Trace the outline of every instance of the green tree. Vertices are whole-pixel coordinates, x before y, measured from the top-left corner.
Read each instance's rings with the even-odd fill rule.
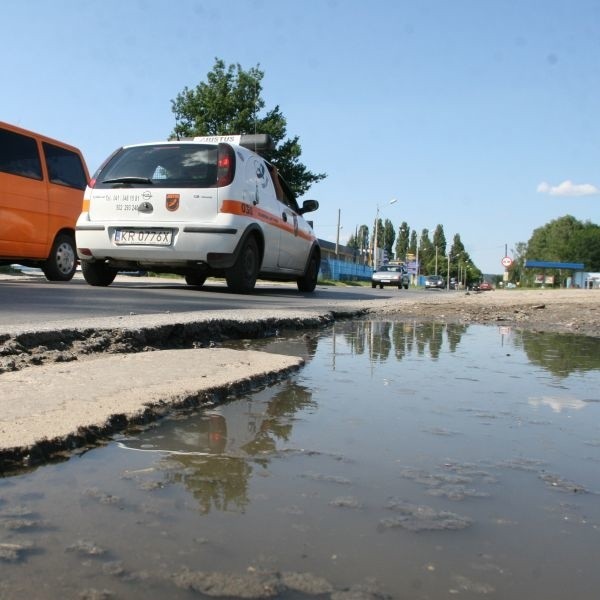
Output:
[[[574,262],[583,262],[587,270],[592,271],[600,271],[600,226],[589,222],[585,222],[582,229],[575,233],[571,242],[571,249]]]
[[[435,260],[435,250],[432,242],[429,236],[429,230],[425,227],[421,233],[419,244],[419,261],[421,265],[420,272],[422,274],[431,274],[434,272],[430,270],[432,260]]]
[[[446,252],[446,240],[442,224],[438,224],[434,232],[432,241],[434,254],[431,260],[432,261],[429,267],[429,272],[433,272],[437,274],[440,272],[445,272],[447,269],[447,261],[445,260]]]
[[[513,262],[509,269],[509,280],[515,283],[519,283],[525,285],[527,284],[527,273],[524,267],[524,263],[527,252],[527,244],[523,242],[517,242],[512,251]]]
[[[481,273],[473,263],[469,254],[466,250],[458,233],[454,235],[452,244],[450,248],[450,276],[455,277],[461,282],[469,285],[481,277]]]
[[[347,242],[347,246],[356,250],[356,254],[361,257],[366,258],[366,251],[368,247],[369,235],[369,231],[367,225],[362,225],[356,229],[355,234],[351,234]]]
[[[567,215],[558,219],[554,220],[539,228],[535,229],[528,243],[528,250],[527,257],[534,260],[555,261],[571,261],[572,255],[570,244],[576,232],[583,228],[583,224],[571,215]]]
[[[582,262],[586,269],[593,270],[600,268],[600,227],[588,221],[582,222],[570,215],[553,220],[541,227],[535,229],[527,245],[527,259],[534,260],[566,262]],[[549,270],[547,274],[553,273],[564,281],[568,274],[557,270]]]
[[[393,246],[396,236],[394,227],[392,223],[389,219],[385,219],[383,226],[383,237],[382,246],[386,252],[389,258],[393,258],[394,255],[393,250]]]
[[[402,222],[398,231],[398,235],[396,243],[395,252],[395,257],[403,261],[406,257],[406,255],[409,250],[410,242],[410,228],[406,222]]]
[[[415,255],[416,254],[418,241],[417,240],[417,234],[416,230],[412,229],[410,235],[410,240],[408,249],[408,253]]]
[[[258,66],[245,71],[239,64],[226,66],[223,60],[216,58],[213,68],[207,75],[207,81],[199,83],[194,89],[184,88],[171,103],[176,122],[172,137],[188,137],[193,136],[262,133],[270,134],[275,144],[275,149],[264,156],[275,165],[294,193],[298,196],[304,195],[313,184],[325,178],[327,174],[310,172],[300,161],[301,149],[298,136],[287,138],[287,122],[278,105],[263,113],[266,104],[261,96],[264,73]]]

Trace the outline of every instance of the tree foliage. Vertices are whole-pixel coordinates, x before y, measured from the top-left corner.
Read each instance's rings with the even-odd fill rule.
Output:
[[[266,156],[277,168],[292,190],[298,196],[304,195],[313,184],[325,178],[327,174],[310,172],[300,161],[301,149],[298,136],[287,138],[287,122],[278,105],[265,112],[265,103],[261,95],[264,72],[257,66],[245,71],[239,64],[226,66],[224,61],[216,58],[213,68],[207,75],[206,82],[200,82],[194,89],[184,88],[171,103],[176,122],[172,135],[174,138],[211,135],[225,135],[259,133],[270,134],[275,144],[275,150]]]
[[[570,215],[559,218],[551,221],[545,225],[534,230],[527,246],[526,257],[531,260],[536,260],[584,263],[586,269],[594,271],[600,269],[600,227],[588,221],[583,223]]]
[[[396,235],[395,230],[393,224],[389,219],[385,219],[383,226],[383,238],[381,243],[381,247],[383,247],[389,258],[393,257],[393,247]]]
[[[410,235],[410,239],[408,251],[410,254],[415,255],[417,251],[418,240],[417,239],[417,233],[415,229],[412,229]]]
[[[357,228],[355,234],[351,234],[347,242],[347,246],[354,249],[358,251],[359,255],[366,255],[366,250],[369,246],[369,231],[368,226],[364,224]]]
[[[409,251],[410,237],[410,229],[407,222],[403,221],[399,227],[395,250],[395,256],[400,259],[404,259]]]

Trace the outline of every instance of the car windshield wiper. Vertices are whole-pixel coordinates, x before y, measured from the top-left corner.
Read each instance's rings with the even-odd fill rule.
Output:
[[[145,177],[133,176],[123,176],[125,177],[120,177],[103,180],[102,183],[105,184],[121,183],[126,184],[133,184],[137,183],[142,184],[149,184],[153,185],[153,181],[149,178]]]

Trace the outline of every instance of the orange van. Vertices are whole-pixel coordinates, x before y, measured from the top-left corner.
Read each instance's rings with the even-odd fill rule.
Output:
[[[73,277],[77,264],[77,257],[74,232],[77,219],[80,214],[84,191],[90,177],[84,160],[79,149],[63,143],[0,121],[0,266],[13,263],[41,268],[48,280],[67,281]]]

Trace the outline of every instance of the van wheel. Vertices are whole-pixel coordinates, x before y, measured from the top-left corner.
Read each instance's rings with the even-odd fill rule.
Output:
[[[250,293],[255,287],[259,269],[259,253],[257,243],[254,237],[251,236],[245,241],[233,267],[226,270],[225,276],[228,288],[235,293]]]
[[[187,273],[185,277],[186,284],[190,286],[201,287],[203,286],[206,280],[206,275],[195,273]]]
[[[316,286],[320,264],[318,259],[314,252],[311,255],[305,274],[297,280],[297,285],[300,292],[313,292]]]
[[[117,270],[101,262],[82,261],[81,265],[84,278],[89,285],[96,286],[105,287],[111,284],[114,280],[117,274]]]
[[[53,281],[70,281],[75,273],[77,264],[76,251],[74,238],[70,235],[62,233],[58,235],[55,240],[47,260],[41,266],[43,272],[48,280]]]

